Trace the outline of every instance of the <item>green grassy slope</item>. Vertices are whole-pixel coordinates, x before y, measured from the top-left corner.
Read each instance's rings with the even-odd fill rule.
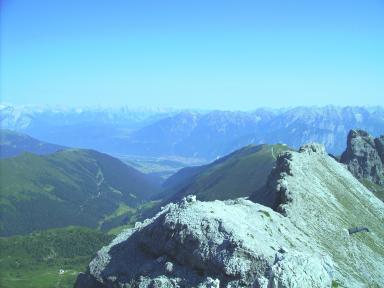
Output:
[[[373,192],[373,194],[381,200],[384,201],[384,186],[379,185],[370,181],[366,179],[360,179],[360,182],[367,188],[371,191]]]
[[[247,146],[228,155],[208,165],[183,169],[167,180],[164,184],[165,190],[164,195],[170,195],[168,199],[170,201],[178,200],[189,194],[195,194],[198,199],[206,201],[232,199],[240,197],[247,197],[264,185],[270,172],[274,165],[278,154],[289,149],[288,146],[278,144],[276,145],[261,145],[255,146],[253,145]]]
[[[48,230],[41,232],[36,232],[32,234],[24,236],[17,236],[5,238],[0,238],[0,287],[16,288],[37,287],[41,288],[56,287],[73,287],[74,282],[79,271],[83,271],[98,249],[107,244],[113,237],[88,228],[72,227]]]
[[[98,227],[102,219],[114,212],[122,203],[130,207],[136,207],[160,191],[160,181],[156,178],[150,177],[126,165],[119,160],[105,154],[90,150],[72,150],[63,150],[52,154],[41,156],[25,153],[17,157],[0,160],[0,216],[0,236],[6,236],[27,233],[37,230],[73,225],[93,227]]]
[[[36,139],[24,134],[4,129],[0,129],[0,158],[5,158],[17,156],[25,152],[29,152],[42,155],[52,153],[65,148],[63,146],[47,143]]]

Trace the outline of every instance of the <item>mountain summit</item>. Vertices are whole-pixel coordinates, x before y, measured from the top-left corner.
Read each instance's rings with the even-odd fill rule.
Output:
[[[207,202],[196,201],[196,197],[188,196],[177,204],[169,204],[153,218],[137,224],[135,228],[126,230],[107,246],[101,249],[90,264],[87,272],[79,275],[76,287],[275,287],[348,287],[384,287],[382,273],[384,266],[384,204],[367,190],[344,166],[336,161],[326,153],[324,146],[317,144],[304,145],[298,152],[289,151],[281,154],[268,180],[266,191],[275,195],[274,209],[243,199]],[[362,232],[350,235],[348,231],[360,226],[366,227],[371,232]],[[257,194],[251,198],[257,201]]]

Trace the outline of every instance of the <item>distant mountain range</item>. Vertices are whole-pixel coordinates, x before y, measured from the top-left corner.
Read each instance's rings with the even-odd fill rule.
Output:
[[[2,129],[7,129],[24,133],[29,135],[42,141],[54,143],[69,147],[87,148],[110,153],[115,152],[124,151],[123,144],[119,139],[125,139],[131,132],[172,114],[172,110],[150,109],[144,109],[132,110],[126,107],[114,108],[62,108],[58,107],[52,108],[32,106],[18,107],[4,105],[0,107],[0,125]]]
[[[160,191],[160,178],[144,174],[126,165],[119,160],[108,155],[91,150],[67,149],[43,156],[27,153],[14,157],[0,160],[1,201],[0,206],[0,236],[7,236],[28,233],[37,230],[74,225],[92,227],[97,228],[119,216],[123,212],[132,211],[140,205],[147,201]]]
[[[384,133],[384,107],[365,108],[361,107],[300,107],[282,110],[260,109],[250,112],[212,111],[199,112],[195,111],[153,110],[146,111],[130,110],[126,108],[116,109],[89,109],[81,110],[17,108],[10,106],[2,106],[0,110],[1,127],[24,132],[43,141],[51,142],[66,146],[88,148],[94,149],[112,154],[137,155],[154,157],[167,156],[176,156],[200,158],[209,161],[220,157],[249,144],[267,144],[284,143],[291,147],[296,148],[305,143],[316,142],[324,144],[328,152],[339,155],[344,151],[347,134],[349,130],[358,127],[367,131],[372,135],[377,136]]]
[[[375,136],[384,132],[384,109],[380,108],[371,111],[365,108],[349,107],[341,108],[331,107],[317,108],[303,107],[288,110],[283,112],[264,110],[259,110],[252,112],[234,112],[214,111],[206,114],[190,113],[181,113],[156,122],[132,133],[127,144],[127,149],[137,153],[170,154],[186,155],[210,159],[227,154],[248,144],[267,144],[284,143],[292,147],[297,148],[301,145],[308,142],[318,142],[324,144],[330,153],[340,154],[345,148],[345,141],[339,141],[345,139],[349,130],[355,127],[359,127],[367,130]]]

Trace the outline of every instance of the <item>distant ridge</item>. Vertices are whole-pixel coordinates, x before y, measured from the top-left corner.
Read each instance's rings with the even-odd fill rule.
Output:
[[[5,158],[17,156],[24,152],[28,152],[36,154],[41,155],[52,153],[65,148],[64,146],[44,142],[36,139],[25,134],[5,129],[0,129],[0,158]]]

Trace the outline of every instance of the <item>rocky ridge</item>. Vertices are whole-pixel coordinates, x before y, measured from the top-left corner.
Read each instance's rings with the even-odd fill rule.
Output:
[[[316,144],[309,144],[300,148],[299,152],[288,152],[281,155],[277,162],[277,166],[271,174],[268,185],[277,196],[276,210],[288,217],[293,225],[308,236],[317,246],[319,250],[325,252],[332,257],[335,265],[335,279],[346,287],[360,287],[364,286],[379,287],[384,285],[382,274],[384,267],[384,229],[383,225],[384,217],[384,204],[371,193],[342,165],[329,156],[322,145]],[[345,228],[356,226],[368,226],[371,232],[356,234],[357,237],[350,237]]]
[[[175,204],[169,204],[153,218],[149,219],[122,233],[107,246],[101,249],[89,266],[88,272],[79,276],[75,287],[273,287],[327,287],[338,284],[348,287],[384,286],[382,274],[384,270],[384,204],[373,195],[339,163],[327,155],[323,146],[312,143],[301,148],[299,152],[287,152],[280,155],[277,164],[268,181],[269,191],[277,197],[274,209],[243,199],[223,201],[201,202],[190,196]],[[348,235],[348,227],[368,224],[371,232]]]

